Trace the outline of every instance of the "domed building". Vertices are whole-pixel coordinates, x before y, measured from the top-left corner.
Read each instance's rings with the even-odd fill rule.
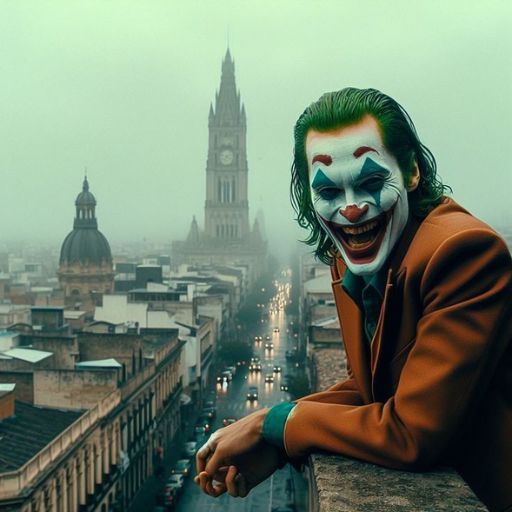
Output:
[[[67,235],[61,247],[58,276],[61,287],[64,293],[65,305],[74,306],[80,305],[82,309],[93,311],[95,305],[99,303],[103,294],[112,292],[114,280],[113,263],[110,247],[106,238],[98,229],[98,223],[95,215],[96,201],[94,195],[90,192],[87,178],[85,176],[82,191],[75,200],[76,212],[72,231]]]

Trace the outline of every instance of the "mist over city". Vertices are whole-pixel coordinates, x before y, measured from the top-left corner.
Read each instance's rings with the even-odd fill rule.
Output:
[[[212,461],[212,441],[237,429],[241,418],[283,406],[290,415],[298,399],[352,378],[347,358],[343,324],[343,271],[365,282],[358,305],[364,314],[364,348],[371,360],[380,354],[376,338],[403,320],[389,321],[384,313],[393,267],[378,292],[376,315],[365,301],[369,285],[396,259],[394,245],[385,253],[397,203],[373,217],[354,203],[334,209],[345,225],[323,218],[314,203],[315,220],[332,241],[321,250],[303,243],[311,233],[299,226],[291,201],[291,171],[294,154],[294,125],[305,109],[325,93],[349,87],[376,89],[398,101],[412,119],[420,140],[435,156],[438,174],[455,201],[498,233],[506,253],[512,247],[511,178],[507,162],[512,131],[511,4],[501,0],[432,2],[353,0],[155,0],[23,1],[0,3],[0,398],[0,512],[185,512],[206,511],[325,512],[338,509],[338,496],[346,495],[345,510],[390,512],[398,502],[410,510],[488,510],[458,475],[443,468],[432,477],[391,471],[356,459],[321,455],[289,459],[281,420],[281,437],[270,453],[277,461],[270,474],[242,500],[226,482],[233,467],[239,482],[247,477],[231,462],[210,477],[222,496],[214,500],[201,459]],[[311,180],[311,192],[319,203],[332,199]],[[330,168],[332,156],[317,153],[315,158]],[[414,186],[404,182],[404,197],[412,197]],[[266,454],[268,440],[262,432],[259,448]],[[379,151],[364,144],[355,155]],[[403,230],[414,224],[406,212]],[[391,360],[405,362],[407,350]],[[372,260],[385,263],[373,273]],[[336,194],[347,192],[337,183]]]

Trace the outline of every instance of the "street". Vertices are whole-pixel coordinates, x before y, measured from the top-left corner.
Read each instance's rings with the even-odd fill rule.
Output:
[[[250,371],[247,366],[239,366],[231,383],[216,384],[216,401],[217,413],[213,430],[221,427],[224,418],[238,419],[259,408],[271,406],[290,399],[289,394],[281,390],[281,384],[285,382],[285,375],[293,371],[288,366],[285,353],[294,346],[293,334],[289,332],[284,306],[288,298],[289,286],[279,285],[277,295],[263,310],[260,321],[251,333],[254,346],[254,357],[260,357],[261,371]],[[305,490],[302,478],[289,464],[252,490],[246,498],[232,498],[226,494],[216,499],[203,494],[193,482],[193,477],[188,479],[176,509],[179,512],[204,511],[224,511],[270,512],[277,507],[283,507],[295,501],[303,502]],[[258,399],[252,402],[246,398],[250,387],[256,387],[258,391]],[[273,382],[265,382],[267,376],[270,381],[273,377]],[[257,342],[254,337],[262,337]],[[276,367],[280,367],[282,371],[277,371]]]

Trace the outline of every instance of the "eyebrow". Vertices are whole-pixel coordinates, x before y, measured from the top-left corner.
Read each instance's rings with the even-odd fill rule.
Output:
[[[378,154],[380,153],[375,149],[371,147],[367,146],[361,146],[354,151],[353,156],[356,158],[358,158],[364,154],[368,152],[375,152]]]
[[[331,165],[332,161],[332,157],[330,155],[320,154],[321,155],[316,155],[312,160],[312,164],[313,164],[318,161],[318,162],[322,163],[327,166]]]

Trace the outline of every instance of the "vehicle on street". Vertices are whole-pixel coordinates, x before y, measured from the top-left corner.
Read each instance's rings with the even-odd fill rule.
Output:
[[[258,388],[256,387],[249,387],[249,390],[247,394],[247,400],[252,401],[258,400]]]
[[[185,443],[185,445],[183,451],[184,454],[189,457],[194,457],[196,453],[198,446],[197,447],[197,442],[193,441],[189,441]]]
[[[204,407],[202,411],[202,416],[209,418],[210,420],[215,418],[216,416],[216,407]]]
[[[274,327],[273,330],[274,333],[279,333],[280,331],[279,327]]]
[[[265,338],[266,340],[270,340],[271,339],[270,335],[266,335]]]
[[[234,418],[224,418],[223,421],[223,425],[224,427],[232,424],[236,422],[237,420]]]
[[[280,389],[282,390],[280,391],[288,392],[289,388],[290,387],[286,384],[281,384]]]
[[[263,338],[261,337],[263,336],[255,336],[254,339],[255,342],[257,343],[261,342]]]
[[[202,428],[204,433],[208,433],[210,431],[211,427],[211,422],[209,417],[202,415],[197,419],[196,424],[196,428],[199,428],[198,427]]]
[[[281,366],[277,365],[276,364],[273,368],[273,372],[276,373],[280,373],[282,370]]]
[[[250,362],[253,363],[260,363],[261,361],[261,360],[259,356],[252,356]]]
[[[249,366],[249,371],[261,371],[262,369],[262,365],[259,363],[251,363]]]
[[[272,342],[269,342],[265,343],[265,349],[267,350],[271,350],[275,347],[274,346]]]
[[[236,373],[236,366],[229,366],[225,367],[225,370],[231,372],[232,376],[233,377]]]
[[[265,377],[265,383],[272,383],[274,382],[274,378],[273,374],[267,374]]]
[[[217,383],[223,384],[224,382],[229,383],[232,379],[232,375],[231,371],[227,370],[224,370],[221,374],[217,376],[217,380],[216,378]]]
[[[185,477],[189,475],[191,470],[191,461],[188,459],[179,459],[171,469],[171,474],[180,474],[184,476]]]

